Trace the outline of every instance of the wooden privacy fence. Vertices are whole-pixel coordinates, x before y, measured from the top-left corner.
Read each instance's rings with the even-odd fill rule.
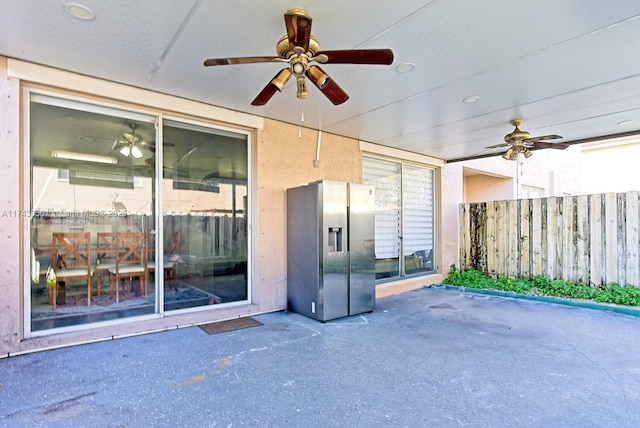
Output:
[[[556,197],[461,204],[459,208],[460,226],[460,268],[473,267],[491,276],[528,277],[539,275],[598,286],[611,283],[640,286],[640,273],[639,192]]]

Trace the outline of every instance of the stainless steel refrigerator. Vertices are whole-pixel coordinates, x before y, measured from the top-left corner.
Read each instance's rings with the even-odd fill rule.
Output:
[[[374,221],[375,199],[374,186],[323,180],[287,190],[287,291],[288,309],[319,321],[324,321],[372,311],[375,307],[375,286]]]

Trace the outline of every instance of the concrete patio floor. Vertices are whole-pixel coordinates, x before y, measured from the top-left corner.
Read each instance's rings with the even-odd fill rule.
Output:
[[[0,359],[0,427],[151,427],[155,426],[226,427],[623,427],[640,427],[640,318],[610,312],[434,288],[427,288],[379,299],[373,313],[322,323],[286,311],[256,316],[264,325],[210,336],[198,327],[193,327]]]

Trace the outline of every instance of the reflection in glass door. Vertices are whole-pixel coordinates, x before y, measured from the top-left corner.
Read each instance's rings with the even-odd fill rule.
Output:
[[[151,266],[155,266],[154,255],[149,246],[151,233],[154,229],[153,201],[155,172],[153,143],[157,138],[152,116],[36,94],[32,94],[29,107],[30,199],[30,237],[29,254],[30,280],[28,297],[31,331],[70,326],[155,313],[155,285],[150,278]]]
[[[248,300],[247,271],[247,194],[248,148],[246,135],[238,134],[175,121],[164,121],[163,133],[163,221],[164,307],[166,311]]]

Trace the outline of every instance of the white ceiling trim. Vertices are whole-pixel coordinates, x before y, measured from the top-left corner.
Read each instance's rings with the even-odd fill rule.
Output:
[[[264,128],[264,118],[178,97],[159,93],[148,90],[61,70],[11,58],[8,58],[8,77],[67,90],[84,92],[107,98],[125,102],[132,102],[152,108],[160,109],[185,114],[238,126],[261,130]]]

